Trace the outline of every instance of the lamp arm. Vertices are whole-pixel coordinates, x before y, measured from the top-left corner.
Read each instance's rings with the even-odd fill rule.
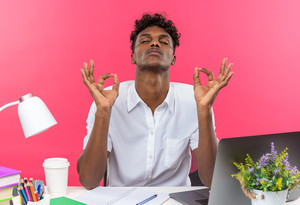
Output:
[[[20,103],[20,101],[14,101],[16,102],[12,102],[5,105],[0,108],[0,112],[6,108],[11,106],[16,105]]]

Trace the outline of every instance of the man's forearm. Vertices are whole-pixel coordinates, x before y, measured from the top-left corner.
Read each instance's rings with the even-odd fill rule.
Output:
[[[215,135],[213,120],[212,112],[211,108],[203,108],[199,106],[197,108],[198,116],[199,136],[199,140],[197,156],[197,163],[199,176],[201,180],[205,185],[210,187],[211,185],[214,167],[217,150],[218,142]]]
[[[96,111],[95,116],[95,120],[94,124],[89,140],[85,149],[82,153],[78,160],[77,164],[77,168],[79,175],[79,179],[81,183],[84,187],[88,189],[92,189],[98,186],[100,182],[103,177],[106,167],[107,157],[107,141],[109,125],[110,117],[110,111],[101,111],[103,112]]]

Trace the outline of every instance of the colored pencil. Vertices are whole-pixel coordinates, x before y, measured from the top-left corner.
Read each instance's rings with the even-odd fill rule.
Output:
[[[25,201],[27,205],[28,199],[24,190],[22,186],[20,188],[22,195],[25,200]]]
[[[24,183],[24,187],[28,200],[29,201],[33,201],[29,192],[27,185]]]
[[[29,188],[31,192],[31,196],[32,196],[34,202],[38,201],[36,199],[36,198],[33,187],[32,183],[29,183],[28,181],[27,185]]]

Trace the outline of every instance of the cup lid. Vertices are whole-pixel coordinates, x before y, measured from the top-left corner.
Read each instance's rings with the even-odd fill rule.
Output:
[[[70,166],[70,162],[69,164],[68,159],[64,158],[49,158],[44,160],[43,167],[50,168],[64,168]]]

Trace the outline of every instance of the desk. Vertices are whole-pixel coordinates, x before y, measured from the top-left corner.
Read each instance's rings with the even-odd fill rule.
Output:
[[[152,191],[163,193],[169,193],[185,191],[193,190],[201,188],[202,187],[138,187],[140,188]],[[69,186],[67,190],[67,194],[66,197],[68,197],[72,199],[74,199],[78,196],[86,192],[87,191],[84,187],[70,186]],[[181,203],[173,199],[169,199],[164,205],[182,205]],[[132,187],[113,187],[116,188],[125,189],[129,189]]]
[[[201,188],[202,187],[139,187],[150,191],[154,191],[164,193],[169,193],[185,191],[193,190]],[[73,199],[87,191],[84,187],[73,186],[69,186],[67,191],[67,195],[66,197]],[[183,205],[172,198],[165,203],[163,204],[166,205]],[[300,199],[298,199],[298,200],[286,203],[288,205],[300,205]],[[128,189],[131,187],[118,187],[121,189]]]

